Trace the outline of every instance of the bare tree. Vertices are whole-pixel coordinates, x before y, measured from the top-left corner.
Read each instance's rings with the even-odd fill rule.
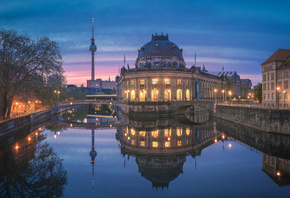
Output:
[[[51,41],[47,36],[33,41],[28,35],[20,35],[14,30],[9,30],[1,29],[0,32],[0,94],[0,101],[2,105],[0,112],[2,119],[10,117],[12,102],[15,96],[42,93],[40,90],[46,89],[44,87],[49,87],[46,83],[46,77],[54,75],[54,76],[58,76],[63,80],[62,56],[61,58],[60,49],[56,41]]]

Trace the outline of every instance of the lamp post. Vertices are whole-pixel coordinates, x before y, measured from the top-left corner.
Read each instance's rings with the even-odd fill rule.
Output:
[[[225,90],[222,90],[223,98],[223,102],[224,100],[225,96],[224,93],[225,95]]]
[[[231,98],[232,94],[232,92],[230,91],[228,92],[230,97],[230,101],[232,102]]]
[[[285,101],[286,91],[285,90],[283,91],[284,95],[284,106],[283,104],[285,110]]]
[[[216,101],[216,97],[217,89],[214,89],[215,95],[215,103]]]
[[[252,94],[251,93],[247,94],[249,95],[250,103],[250,107],[252,104]]]
[[[276,93],[277,97],[277,107],[279,110],[279,95],[280,87],[277,87],[276,89],[277,91],[277,95]]]
[[[60,91],[56,90],[53,90],[55,91],[53,92],[58,94],[57,102],[58,104],[59,100]]]

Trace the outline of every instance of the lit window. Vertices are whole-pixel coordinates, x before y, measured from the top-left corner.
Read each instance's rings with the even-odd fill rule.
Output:
[[[134,145],[135,145],[135,141],[133,140],[131,140],[131,144]]]
[[[180,140],[178,141],[177,142],[177,146],[181,146],[182,145],[182,141]]]
[[[165,79],[165,83],[166,85],[170,84],[170,79]]]
[[[152,143],[152,147],[158,147],[158,142],[157,141],[153,141]]]
[[[140,79],[140,85],[145,85],[145,79]]]
[[[131,132],[131,133],[134,137],[135,134],[135,131],[132,127]]]
[[[159,79],[152,79],[152,84],[157,84],[158,80]]]
[[[168,141],[165,142],[165,147],[170,147],[170,142]]]
[[[140,135],[141,137],[145,137],[146,132],[144,131],[140,131]]]
[[[152,131],[151,134],[154,138],[157,138],[158,136],[158,130],[156,131]]]
[[[177,135],[177,136],[181,136],[182,134],[182,128],[181,127],[177,127],[177,133],[176,131]]]
[[[140,146],[145,147],[145,141],[140,141]]]
[[[188,135],[189,137],[190,133],[190,128],[186,128],[186,135]]]
[[[164,133],[165,137],[170,137],[171,135],[171,129],[164,129]]]
[[[134,86],[134,80],[131,80],[131,86]]]
[[[177,79],[177,84],[180,85],[181,85],[182,80],[181,79]]]

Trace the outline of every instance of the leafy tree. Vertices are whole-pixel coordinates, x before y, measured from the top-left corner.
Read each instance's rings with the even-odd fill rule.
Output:
[[[0,29],[0,97],[0,119],[9,118],[12,104],[15,97],[29,99],[34,99],[38,98],[39,100],[43,99],[44,103],[48,104],[52,102],[53,91],[55,86],[61,86],[64,82],[62,63],[62,59],[59,46],[56,42],[52,41],[47,37],[39,38],[37,40],[33,40],[27,35],[20,35],[14,30],[10,30]],[[53,80],[50,81],[46,80],[52,76],[55,76],[60,85]]]
[[[263,84],[259,83],[258,84],[254,90],[254,99],[259,101],[259,104],[262,100],[262,85]]]
[[[79,87],[81,88],[76,87],[68,88],[66,90],[66,99],[70,100],[71,99],[76,99],[74,100],[82,99],[86,99],[87,92],[85,90],[83,84]]]

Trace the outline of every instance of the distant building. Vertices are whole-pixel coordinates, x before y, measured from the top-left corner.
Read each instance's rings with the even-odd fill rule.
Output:
[[[115,81],[111,81],[109,76],[109,80],[103,81],[102,82],[102,88],[106,89],[110,89],[115,90],[116,86],[116,82]]]
[[[87,87],[94,88],[102,88],[102,79],[98,79],[94,80],[87,80]]]
[[[67,87],[68,89],[77,88],[77,86],[72,84],[71,84],[67,85]]]
[[[278,49],[275,53],[270,56],[265,62],[261,64],[262,68],[262,102],[263,106],[287,107],[290,105],[290,101],[288,97],[288,93],[290,92],[289,86],[290,70],[290,49]]]
[[[241,98],[245,98],[252,97],[252,91],[251,86],[252,88],[252,83],[250,79],[241,79],[240,92],[240,94]]]

